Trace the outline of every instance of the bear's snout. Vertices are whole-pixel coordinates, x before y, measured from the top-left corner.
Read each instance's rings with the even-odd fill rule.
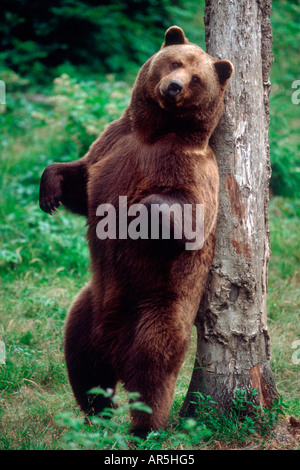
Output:
[[[183,105],[186,100],[189,96],[189,88],[188,86],[189,82],[189,78],[188,74],[184,73],[178,74],[178,73],[174,76],[168,76],[162,79],[158,86],[158,100],[162,108],[169,109],[174,109],[174,107],[179,107]]]
[[[169,84],[167,89],[167,93],[169,97],[173,98],[181,92],[183,88],[183,84],[180,81],[176,80],[172,80]]]

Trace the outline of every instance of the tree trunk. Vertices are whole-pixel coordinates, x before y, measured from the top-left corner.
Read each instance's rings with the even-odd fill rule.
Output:
[[[197,356],[194,371],[186,399],[182,409],[182,415],[193,414],[194,408],[189,402],[195,398],[194,392],[200,392],[210,395],[220,408],[225,409],[231,406],[234,389],[257,388],[259,404],[269,408],[277,394],[270,366],[270,342],[266,318],[267,268],[270,255],[268,217],[270,167],[268,138],[270,81],[269,76],[272,57],[272,36],[270,18],[272,0],[206,0],[205,16],[207,52],[216,59],[229,59],[236,68],[227,89],[223,116],[211,139],[211,145],[218,161],[220,176],[219,213],[216,237],[217,243],[207,291],[201,303],[196,325],[198,334]]]

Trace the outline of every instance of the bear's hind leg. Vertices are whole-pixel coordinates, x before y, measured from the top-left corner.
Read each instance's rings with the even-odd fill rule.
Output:
[[[117,381],[114,371],[110,364],[101,360],[101,351],[94,351],[91,339],[91,331],[93,314],[90,288],[86,285],[81,291],[73,303],[68,314],[65,331],[65,339],[64,350],[69,379],[74,394],[77,402],[82,410],[88,415],[93,415],[99,413],[103,408],[112,406],[111,399],[100,394],[88,394],[87,392],[95,387],[100,387],[103,389],[115,389]]]
[[[164,429],[173,400],[178,373],[183,362],[189,342],[189,335],[180,319],[174,324],[174,316],[172,307],[159,309],[153,312],[145,312],[136,328],[136,336],[131,348],[131,353],[124,374],[124,384],[127,391],[132,392],[137,392],[141,395],[139,399],[152,409],[152,414],[141,411],[132,411],[132,424],[134,434],[143,438],[150,430]]]
[[[152,413],[148,413],[143,411],[133,410],[131,413],[133,434],[144,439],[151,430],[155,430],[164,429],[170,410],[173,400],[176,382],[177,378],[177,374],[170,373],[172,374],[166,374],[165,377],[160,380],[151,380],[149,376],[144,379],[144,377],[141,381],[137,380],[135,384],[130,385],[126,390],[139,391],[140,395],[139,399],[151,408]]]

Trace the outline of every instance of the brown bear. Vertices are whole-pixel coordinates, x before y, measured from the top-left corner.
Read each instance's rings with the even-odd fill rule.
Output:
[[[73,212],[87,216],[88,231],[87,236],[90,251],[92,278],[75,299],[67,317],[65,335],[65,356],[70,382],[78,404],[87,413],[97,413],[110,404],[110,400],[100,395],[86,393],[93,387],[114,389],[120,380],[128,392],[139,392],[141,400],[152,408],[152,413],[132,411],[133,431],[139,435],[164,427],[172,402],[177,377],[184,360],[198,307],[206,287],[207,278],[213,257],[215,241],[214,236],[218,206],[218,167],[208,141],[222,114],[224,90],[233,70],[232,64],[225,60],[216,61],[199,47],[188,42],[181,28],[174,26],[166,31],[165,40],[160,50],[142,66],[133,88],[131,102],[121,118],[109,125],[82,159],[68,163],[55,163],[46,168],[41,178],[40,205],[43,210],[50,213],[61,204]],[[147,235],[129,237],[120,218],[121,202],[125,195],[129,206],[146,207],[149,225]],[[196,237],[196,207],[202,205],[204,217],[202,227],[202,249],[198,246],[187,249],[187,242],[192,238],[177,230],[182,220],[172,207],[184,209],[185,204],[192,206],[192,219],[186,218]],[[99,237],[99,224],[111,222],[114,230],[107,230],[107,236]],[[159,208],[159,218],[155,225],[151,218],[153,208]],[[108,218],[109,207],[115,208],[115,222]],[[169,222],[170,237],[162,237],[162,231]],[[159,237],[151,237],[153,227],[159,230]],[[133,212],[127,218],[128,227],[133,220]]]

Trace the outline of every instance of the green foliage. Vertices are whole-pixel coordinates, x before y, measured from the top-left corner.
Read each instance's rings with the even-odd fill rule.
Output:
[[[275,198],[275,200],[271,199],[270,204],[270,210],[272,214],[270,222],[271,240],[271,248],[272,254],[270,264],[274,273],[274,282],[276,274],[281,280],[281,285],[283,280],[288,280],[289,284],[291,279],[297,278],[299,271],[300,260],[299,256],[300,248],[299,230],[300,226],[300,199]]]
[[[2,130],[2,138],[0,144],[2,148],[8,147],[17,136],[24,136],[24,132],[28,135],[35,133],[40,137],[43,128],[45,132],[43,139],[46,146],[42,155],[42,160],[47,153],[49,162],[54,159],[75,159],[81,157],[91,144],[99,135],[107,124],[120,117],[130,100],[131,90],[130,86],[123,81],[119,80],[113,75],[106,75],[97,80],[86,80],[72,78],[65,73],[54,79],[52,86],[47,89],[49,95],[36,93],[34,89],[28,87],[28,80],[24,80],[21,76],[10,70],[5,70],[2,75],[7,87],[7,101],[0,114],[0,123]],[[41,162],[41,158],[37,159],[36,165],[44,165],[45,161]]]
[[[103,73],[110,72],[127,72],[131,68],[135,68],[142,63],[160,47],[165,29],[173,23],[172,6],[174,2],[167,0],[131,0],[124,2],[120,0],[107,1],[99,3],[92,0],[59,0],[39,2],[32,2],[24,0],[3,0],[0,16],[0,40],[4,48],[0,58],[6,66],[18,72],[36,77],[46,73],[45,79],[53,75],[52,68],[66,62],[80,66],[86,66],[91,70]],[[184,6],[182,0],[177,0],[174,5],[179,9]]]
[[[54,106],[54,112],[50,115],[48,121],[46,115],[39,115],[40,119],[45,119],[56,135],[65,135],[68,145],[74,147],[68,150],[75,155],[80,156],[87,150],[89,146],[99,135],[101,130],[110,122],[120,117],[130,100],[131,90],[128,85],[123,82],[115,80],[114,76],[110,75],[105,76],[101,82],[91,81],[79,81],[75,79],[71,79],[67,74],[63,74],[62,76],[54,80],[54,96],[50,98]]]
[[[300,200],[277,197],[270,200],[270,228],[271,256],[269,265],[268,288],[268,319],[271,337],[272,369],[276,376],[279,388],[283,386],[283,381],[290,377],[293,383],[290,393],[285,389],[284,399],[291,409],[291,413],[299,414],[300,398],[300,388],[299,365],[292,362],[292,343],[299,338],[299,316],[300,294],[299,286],[300,272],[300,240],[299,236],[300,224]]]
[[[271,70],[271,80],[272,84],[270,102],[270,150],[272,171],[271,188],[275,194],[290,197],[299,197],[300,193],[300,155],[299,128],[300,124],[299,111],[300,104],[292,103],[292,93],[296,91],[292,87],[293,82],[299,78],[299,52],[300,32],[298,22],[300,11],[299,1],[275,0],[273,4],[273,8],[271,17],[273,32],[273,43],[274,63]]]
[[[170,448],[183,447],[187,449],[194,449],[212,444],[217,441],[240,445],[244,444],[249,438],[258,437],[270,437],[273,427],[279,420],[280,415],[284,415],[285,406],[281,398],[275,401],[271,409],[266,409],[256,404],[255,398],[259,392],[254,389],[244,390],[236,389],[232,402],[232,407],[229,411],[220,412],[210,397],[197,393],[197,418],[182,419],[175,428],[168,431],[151,431],[145,441],[133,436],[130,432],[130,411],[139,410],[151,414],[151,409],[142,403],[137,401],[138,394],[129,394],[128,398],[132,401],[121,404],[119,395],[112,397],[112,390],[105,391],[98,388],[91,391],[111,398],[116,408],[107,408],[98,415],[89,418],[89,424],[82,418],[73,418],[70,413],[64,413],[57,416],[58,424],[66,427],[68,431],[64,434],[63,439],[68,449],[91,449],[95,450],[106,449],[127,449],[133,446],[138,450],[157,450],[162,449],[163,443],[168,440]]]
[[[0,60],[5,68],[10,68],[17,72],[35,79],[39,82],[46,83],[57,75],[56,69],[63,64],[67,67],[74,65],[84,73],[127,73],[131,70],[135,72],[162,44],[165,30],[174,23],[179,24],[184,27],[190,40],[200,44],[204,47],[204,29],[202,14],[204,7],[204,0],[175,1],[165,0],[134,0],[126,1],[116,0],[103,2],[72,0],[47,0],[41,3],[24,0],[3,0],[0,15],[0,39],[3,49],[0,53]]]
[[[81,449],[86,448],[96,450],[115,449],[113,450],[127,449],[134,444],[142,443],[141,439],[130,434],[130,422],[125,420],[131,411],[136,410],[151,414],[152,410],[142,402],[138,401],[138,393],[128,393],[129,402],[121,403],[118,395],[113,396],[113,390],[103,390],[100,388],[94,388],[89,392],[95,394],[99,394],[110,398],[114,407],[110,408],[105,408],[100,414],[90,417],[88,426],[85,423],[86,419],[82,418],[77,419],[71,416],[68,412],[57,416],[57,424],[67,427],[69,431],[65,433],[63,439],[68,449]]]
[[[121,115],[129,100],[130,92],[129,86],[109,75],[104,82],[74,80],[65,74],[55,80],[52,96],[39,103],[34,101],[39,95],[23,93],[23,80],[14,73],[7,73],[8,88],[12,87],[16,91],[8,96],[6,113],[0,115],[0,121],[3,131],[1,143],[2,155],[0,182],[3,190],[0,197],[2,218],[0,224],[1,231],[0,268],[5,272],[10,268],[19,265],[23,266],[33,259],[42,260],[35,263],[35,269],[42,265],[57,266],[66,269],[84,271],[87,261],[87,249],[82,228],[84,221],[63,211],[56,215],[56,224],[45,214],[41,212],[38,206],[38,197],[40,177],[45,167],[54,161],[67,161],[74,160],[82,156],[107,124]],[[16,158],[11,158],[12,148],[18,141],[16,152]],[[42,255],[45,245],[45,233],[50,248]]]
[[[190,448],[202,442],[206,442],[212,436],[212,432],[208,429],[205,424],[197,422],[192,419],[183,420],[176,428],[169,431],[153,431],[147,436],[146,440],[133,436],[130,431],[130,411],[137,410],[152,414],[152,410],[142,402],[138,401],[138,394],[134,393],[128,394],[128,401],[122,402],[119,395],[112,396],[113,391],[108,389],[106,391],[99,388],[94,388],[89,393],[98,393],[111,398],[114,407],[104,409],[99,415],[88,418],[88,424],[84,418],[75,418],[69,413],[65,413],[58,415],[56,419],[58,424],[67,428],[68,430],[63,437],[67,449],[90,449],[97,450],[112,449],[116,450],[121,449],[128,449],[133,447],[138,450],[155,450],[162,449],[163,444],[167,439],[171,448],[184,445],[186,448]]]
[[[283,408],[285,407],[281,397],[279,400],[275,400],[271,409],[267,409],[256,404],[255,398],[258,394],[257,389],[251,389],[247,390],[235,389],[234,396],[232,402],[232,407],[228,410],[221,412],[215,407],[216,403],[212,400],[210,396],[199,393],[196,394],[196,401],[194,402],[197,406],[197,418],[193,420],[194,429],[199,422],[206,427],[208,435],[214,440],[241,445],[248,439],[254,436],[261,436],[265,437],[270,436],[273,427],[279,420],[280,415],[284,414]]]

